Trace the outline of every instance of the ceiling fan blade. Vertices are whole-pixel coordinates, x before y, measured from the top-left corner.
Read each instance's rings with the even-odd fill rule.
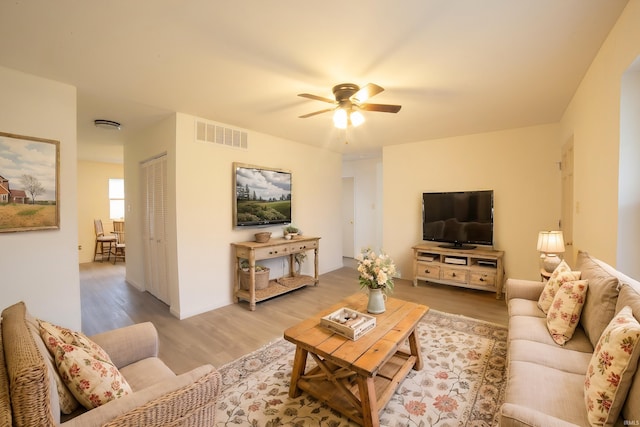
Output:
[[[335,108],[331,108],[327,109],[321,110],[314,112],[299,116],[299,118],[307,118],[316,115],[331,111],[335,110],[333,109]]]
[[[333,99],[331,99],[311,94],[305,93],[301,93],[303,94],[298,94],[298,96],[311,99],[325,102],[334,104],[337,102]]]
[[[359,108],[366,111],[371,111],[391,113],[396,113],[401,110],[401,105],[379,104],[360,104]]]
[[[353,100],[358,103],[363,103],[368,99],[385,90],[383,88],[373,83],[369,83],[356,92],[351,98]]]

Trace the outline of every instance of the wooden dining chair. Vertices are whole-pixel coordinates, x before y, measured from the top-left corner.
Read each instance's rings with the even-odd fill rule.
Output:
[[[98,254],[102,255],[100,261],[102,262],[106,254],[108,260],[109,260],[112,252],[113,247],[116,243],[116,236],[111,234],[105,236],[103,225],[101,219],[94,219],[94,229],[96,237],[94,252],[94,263]]]

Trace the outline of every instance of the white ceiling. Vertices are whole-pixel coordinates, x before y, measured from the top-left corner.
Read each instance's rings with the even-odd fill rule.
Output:
[[[0,65],[77,86],[78,90],[78,149],[80,158],[108,161],[122,161],[121,145],[133,132],[175,111],[304,143],[326,147],[352,156],[378,150],[384,145],[557,122],[602,43],[628,0],[366,0],[302,2],[298,0],[265,1],[261,0],[116,0],[100,1],[55,0],[17,0],[0,2]],[[403,105],[399,114],[364,112],[367,123],[346,133],[333,128],[330,112],[301,120],[299,116],[331,105],[296,96],[302,92],[332,98],[331,86],[346,82],[363,85],[371,81],[387,89],[369,101]],[[122,122],[121,132],[105,131],[92,127],[96,117]]]

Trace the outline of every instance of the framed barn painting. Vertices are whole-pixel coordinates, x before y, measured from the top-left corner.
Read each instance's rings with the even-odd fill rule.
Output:
[[[53,229],[59,229],[59,193],[58,189],[59,173],[59,141],[0,132],[0,232],[11,232]]]

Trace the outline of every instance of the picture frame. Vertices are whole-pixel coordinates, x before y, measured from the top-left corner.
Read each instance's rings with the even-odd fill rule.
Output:
[[[48,139],[0,132],[0,233],[41,230],[60,229],[59,200],[59,179],[60,145],[59,141]]]

